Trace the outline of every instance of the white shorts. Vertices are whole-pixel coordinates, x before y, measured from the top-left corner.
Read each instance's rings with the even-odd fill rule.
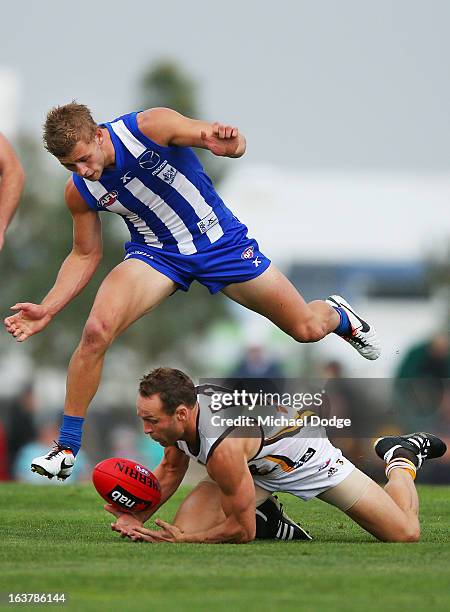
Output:
[[[355,467],[348,459],[343,456],[341,451],[333,446],[328,439],[314,440],[309,441],[311,446],[316,446],[317,451],[311,459],[304,465],[296,469],[284,472],[281,468],[266,475],[259,475],[253,474],[254,484],[269,492],[287,492],[305,501],[315,497],[338,485],[348,477]]]

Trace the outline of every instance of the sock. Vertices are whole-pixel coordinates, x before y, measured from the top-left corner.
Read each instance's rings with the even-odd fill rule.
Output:
[[[416,477],[416,471],[417,469],[414,463],[407,459],[403,457],[398,457],[393,459],[386,465],[385,472],[386,476],[388,479],[390,474],[393,469],[403,469],[407,470],[413,479],[414,481]]]
[[[76,456],[81,447],[82,431],[84,422],[84,418],[75,416],[63,415],[63,422],[60,430],[59,443],[70,448],[75,456]]]
[[[418,460],[417,456],[414,452],[404,448],[397,448],[392,455],[391,459],[397,458],[395,459],[401,458],[406,459],[413,463],[416,467],[417,469],[418,465]]]
[[[333,306],[333,307],[340,316],[340,323],[334,331],[337,335],[342,336],[347,336],[351,335],[352,330],[349,318],[345,310],[341,307],[337,307]]]

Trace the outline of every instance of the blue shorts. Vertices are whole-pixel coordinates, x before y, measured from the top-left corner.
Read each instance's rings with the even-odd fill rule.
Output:
[[[229,284],[243,282],[257,277],[265,271],[271,263],[269,259],[260,252],[257,242],[247,237],[247,229],[244,225],[239,228],[227,231],[219,240],[206,249],[198,253],[187,255],[160,249],[134,242],[126,242],[125,247],[126,253],[125,260],[131,258],[138,259],[145,262],[177,283],[183,291],[187,291],[194,280],[207,287],[211,294],[215,294]]]

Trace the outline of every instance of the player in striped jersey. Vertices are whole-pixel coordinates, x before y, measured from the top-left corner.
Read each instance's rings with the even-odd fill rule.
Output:
[[[307,304],[288,280],[259,249],[257,242],[247,236],[247,229],[222,202],[191,147],[207,148],[214,155],[238,158],[244,154],[247,143],[236,127],[189,119],[170,109],[160,108],[124,115],[113,121],[98,125],[84,105],[73,103],[50,110],[44,128],[44,140],[47,148],[72,174],[67,183],[65,197],[74,225],[74,247],[62,265],[55,284],[40,305],[21,302],[11,308],[18,312],[5,320],[6,329],[20,342],[43,330],[51,321],[88,283],[100,261],[102,246],[99,212],[112,212],[121,216],[130,231],[130,240],[125,246],[125,260],[113,269],[101,285],[78,346],[69,365],[64,417],[58,445],[47,454],[33,462],[33,469],[47,477],[68,478],[81,443],[82,428],[88,407],[98,388],[105,352],[120,333],[178,289],[187,291],[193,279],[205,284],[212,294],[220,291],[237,302],[264,315],[300,343],[318,341],[331,332],[337,333],[367,359],[376,359],[381,352],[373,327],[356,314],[341,296],[332,296],[326,301],[317,300]]]
[[[209,477],[200,482],[182,503],[172,524],[157,519],[161,531],[145,529],[142,524],[155,513],[155,508],[135,515],[123,514],[109,505],[104,507],[118,518],[112,527],[122,535],[150,542],[248,542],[255,538],[256,530],[255,508],[275,492],[288,492],[306,501],[316,497],[339,508],[366,530],[382,541],[399,542],[414,542],[419,539],[420,529],[418,517],[419,503],[414,483],[416,472],[426,460],[442,456],[446,450],[445,444],[435,436],[423,433],[382,438],[376,442],[375,451],[386,463],[386,474],[389,481],[384,490],[351,463],[328,440],[321,427],[308,427],[295,432],[290,428],[267,428],[252,426],[242,429],[214,423],[208,401],[202,403],[190,378],[182,372],[169,368],[157,368],[141,380],[137,402],[138,415],[143,423],[144,432],[165,447],[164,459],[154,472],[161,485],[162,503],[169,499],[181,483],[190,459],[205,464]]]

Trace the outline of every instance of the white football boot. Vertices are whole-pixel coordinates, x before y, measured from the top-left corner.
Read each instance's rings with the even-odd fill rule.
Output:
[[[325,301],[330,305],[334,307],[341,307],[348,315],[351,327],[351,334],[347,336],[340,336],[350,344],[365,358],[369,360],[377,360],[381,353],[380,344],[374,327],[361,318],[340,295],[332,295]]]
[[[31,466],[31,471],[51,479],[55,476],[60,480],[65,480],[71,475],[75,461],[75,457],[71,449],[68,447],[55,442],[55,445],[48,454],[33,459]]]

